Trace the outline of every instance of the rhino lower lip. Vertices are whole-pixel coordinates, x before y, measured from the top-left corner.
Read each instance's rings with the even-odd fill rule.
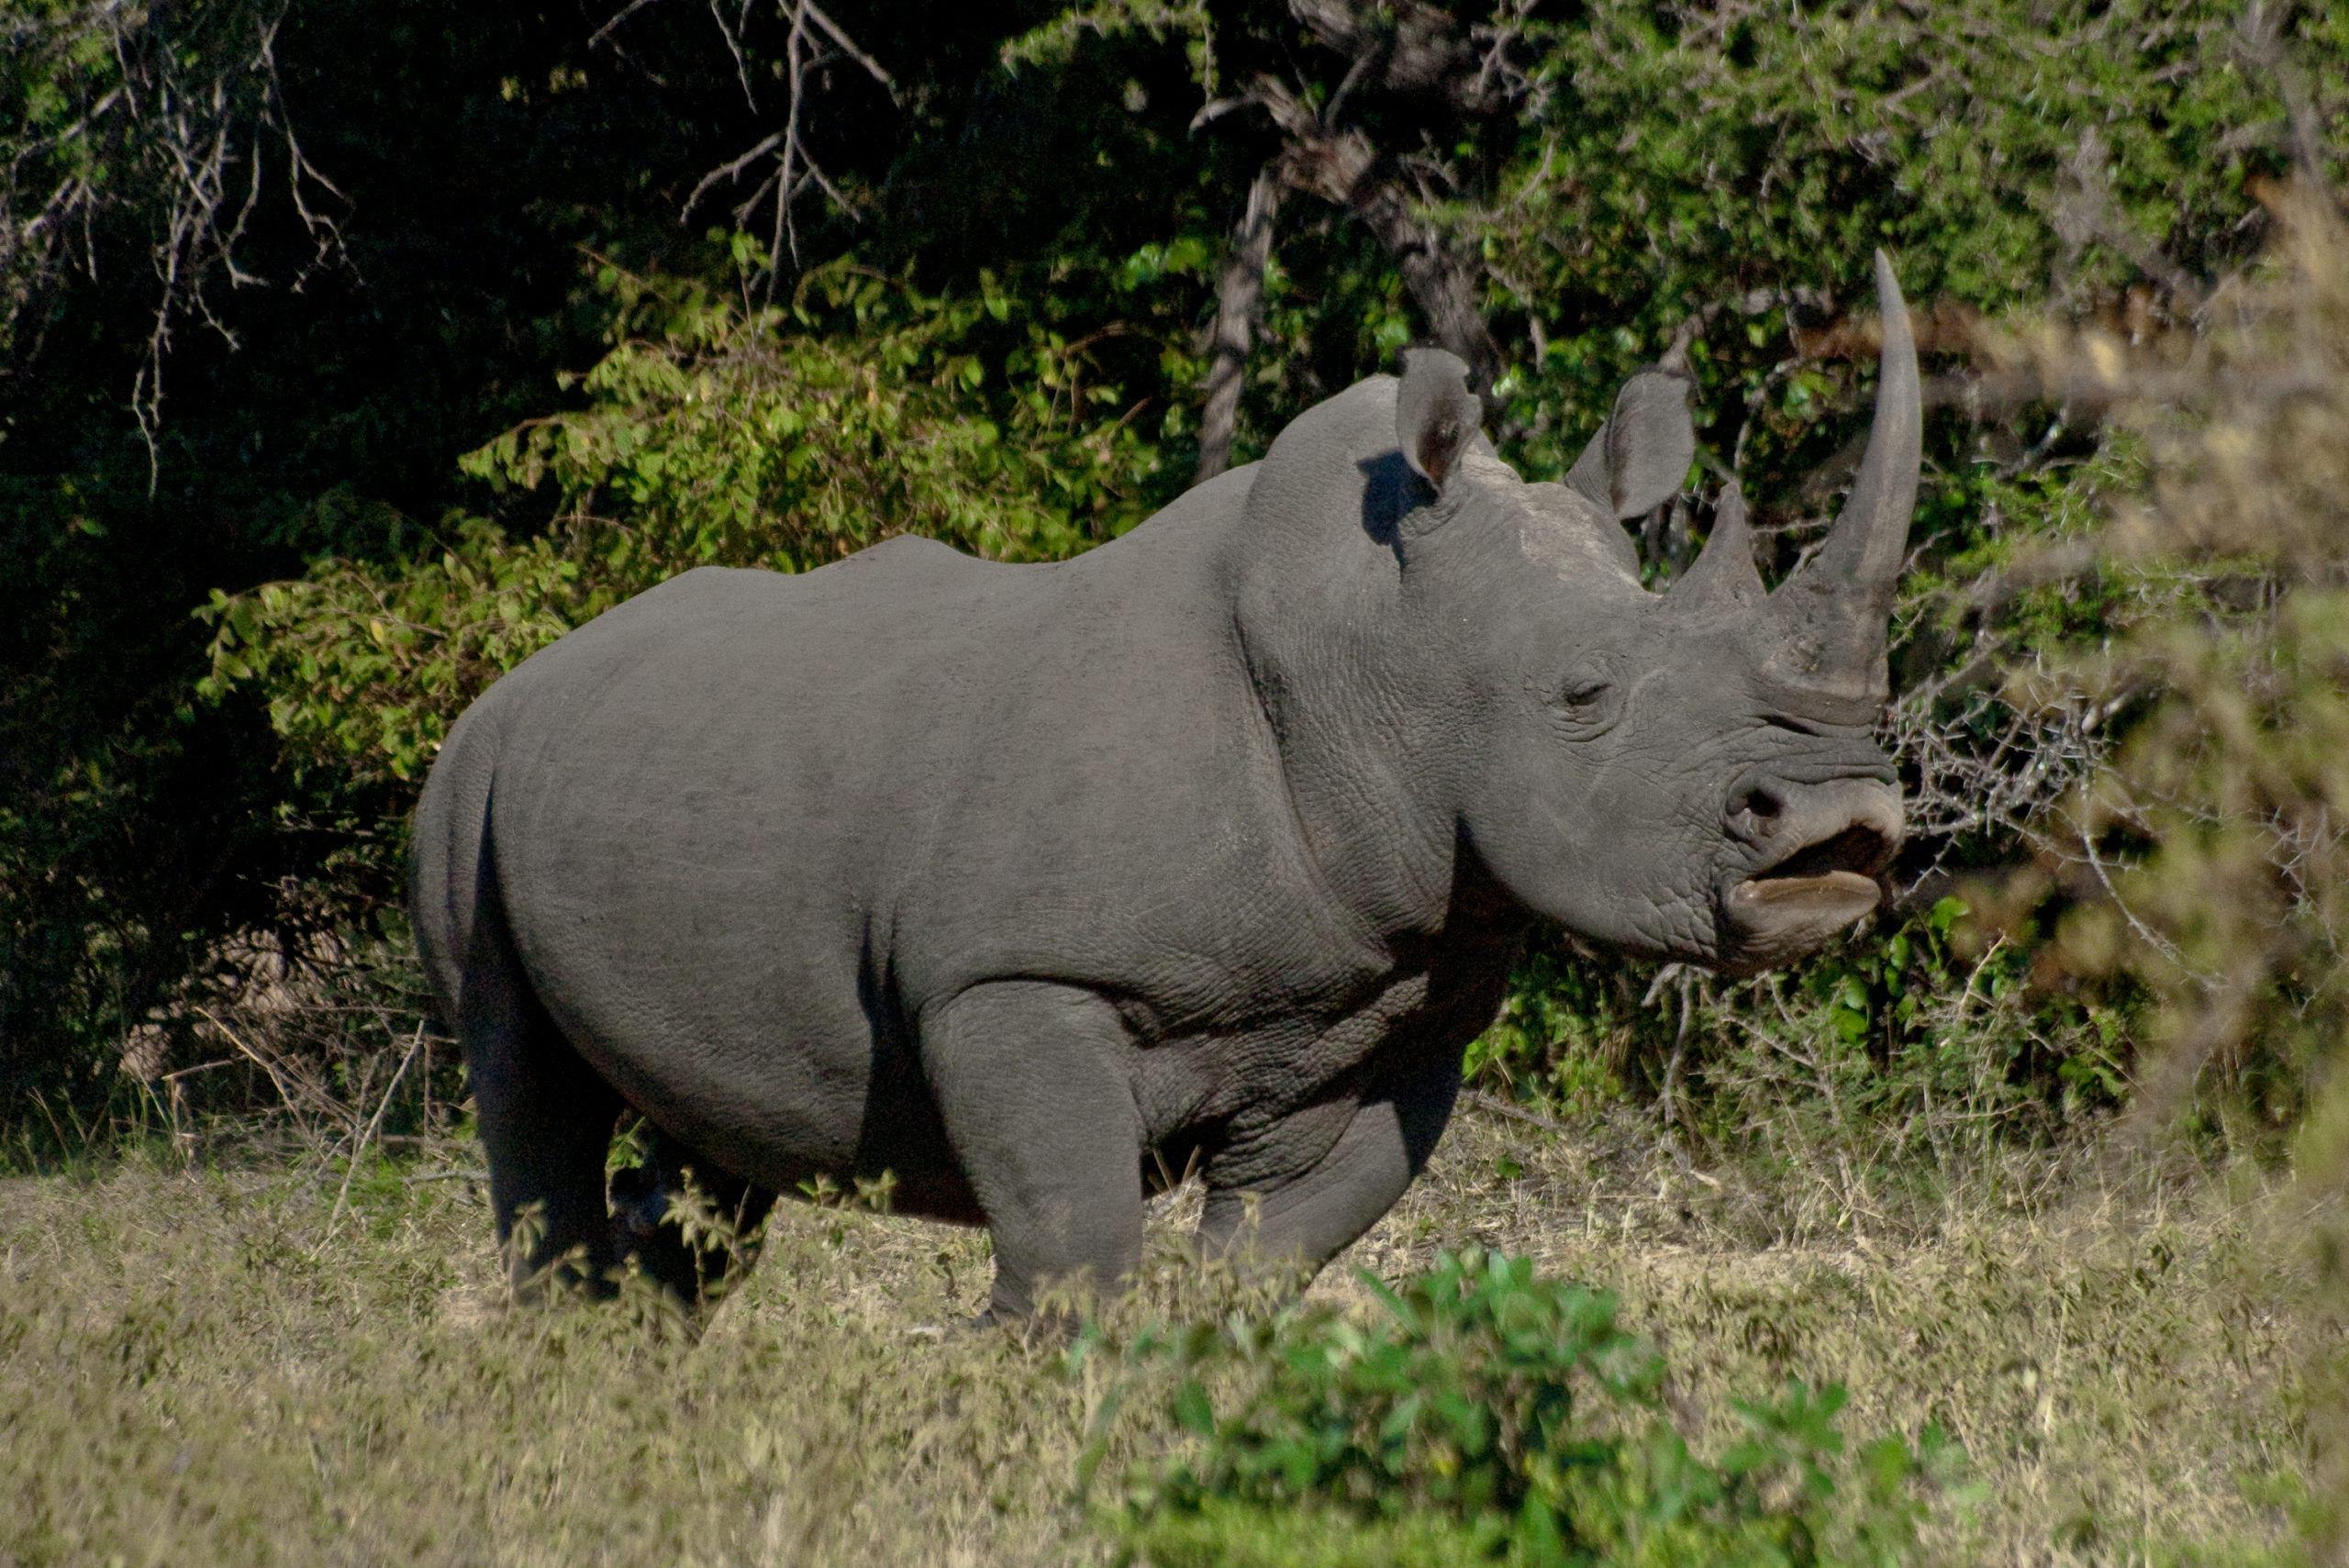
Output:
[[[1881,893],[1873,876],[1890,858],[1893,843],[1872,824],[1854,823],[1807,845],[1731,888],[1728,899],[1730,919],[1740,927],[1784,930],[1793,926],[1820,930],[1837,929],[1875,909]]]
[[[1881,893],[1875,880],[1855,871],[1838,869],[1812,874],[1768,875],[1739,882],[1726,895],[1724,915],[1731,940],[1723,968],[1731,973],[1750,973],[1787,962],[1822,946],[1837,933],[1876,908]]]
[[[1835,870],[1814,875],[1770,875],[1738,883],[1728,896],[1732,915],[1746,915],[1773,922],[1793,917],[1809,919],[1831,917],[1839,925],[1856,919],[1876,907],[1881,893],[1876,881],[1854,871]]]

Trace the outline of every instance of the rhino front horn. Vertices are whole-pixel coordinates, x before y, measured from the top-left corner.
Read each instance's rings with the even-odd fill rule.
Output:
[[[1886,657],[1887,626],[1918,484],[1921,452],[1921,386],[1909,315],[1888,260],[1880,249],[1874,260],[1882,325],[1879,382],[1869,444],[1852,491],[1832,531],[1819,551],[1771,595],[1769,604],[1778,634],[1768,665],[1778,680],[1826,697],[1874,707],[1888,694]]]

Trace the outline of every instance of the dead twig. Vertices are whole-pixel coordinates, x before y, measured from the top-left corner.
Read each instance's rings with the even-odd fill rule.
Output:
[[[1667,1064],[1659,1098],[1663,1119],[1668,1128],[1679,1131],[1681,1123],[1678,1103],[1679,1082],[1692,1022],[1694,973],[1683,967],[1679,981],[1679,1018],[1673,1050]]]
[[[377,1131],[407,1069],[420,1051],[425,1036],[425,1023],[419,1018],[409,1046],[369,1122],[353,1146],[328,1226],[313,1256],[321,1254],[333,1239],[347,1206],[349,1191],[366,1146]]]
[[[1566,1123],[1480,1091],[1464,1090],[1460,1098],[1477,1108],[1557,1133],[1573,1134],[1579,1130]]]
[[[299,1115],[300,1108],[285,1081],[274,1065],[248,1044],[212,1012],[199,1006],[193,1009],[242,1054],[262,1069],[275,1088],[287,1109]]]
[[[686,221],[711,190],[737,182],[760,161],[772,159],[770,170],[730,216],[742,228],[771,200],[775,211],[764,272],[767,297],[772,300],[786,251],[796,268],[800,262],[796,215],[799,200],[811,186],[853,219],[855,206],[807,146],[813,86],[828,80],[828,68],[843,60],[853,62],[895,102],[898,87],[889,72],[813,0],[779,0],[778,10],[787,25],[780,72],[786,90],[783,124],[745,151],[706,173],[685,200],[679,221]],[[748,106],[761,113],[746,38],[751,5],[745,0],[730,20],[718,0],[711,0],[711,14],[722,34]],[[619,24],[649,0],[635,0],[600,28],[591,41],[606,41]]]
[[[39,20],[12,17],[10,46],[66,96],[88,95],[87,106],[60,132],[26,126],[0,134],[0,356],[21,364],[40,346],[39,298],[74,262],[67,253],[77,227],[86,248],[93,221],[111,211],[145,228],[156,286],[146,350],[130,388],[130,409],[149,450],[150,491],[158,481],[165,364],[177,324],[192,317],[235,348],[238,335],[215,306],[209,285],[224,276],[231,289],[267,284],[241,262],[240,252],[275,160],[290,206],[316,251],[287,286],[297,291],[315,271],[346,258],[339,220],[321,207],[349,199],[307,156],[286,109],[273,44],[289,6],[264,0],[218,27],[204,7],[98,6],[62,7]],[[110,172],[95,179],[78,172],[74,150]],[[77,265],[95,277],[94,249]],[[34,322],[28,342],[15,339],[17,327]]]

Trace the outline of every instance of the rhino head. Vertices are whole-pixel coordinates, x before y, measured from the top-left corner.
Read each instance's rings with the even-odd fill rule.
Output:
[[[1742,498],[1730,487],[1700,559],[1663,594],[1645,590],[1620,518],[1640,515],[1677,493],[1695,449],[1683,380],[1653,371],[1634,377],[1564,484],[1526,484],[1483,442],[1459,361],[1437,351],[1415,353],[1397,394],[1397,439],[1405,460],[1434,494],[1397,524],[1401,583],[1423,652],[1470,720],[1453,789],[1460,837],[1520,903],[1585,937],[1742,973],[1812,951],[1878,904],[1878,881],[1903,837],[1896,772],[1870,732],[1887,695],[1886,632],[1919,474],[1920,391],[1909,322],[1888,264],[1879,252],[1876,273],[1883,322],[1880,379],[1869,447],[1846,505],[1827,540],[1773,592],[1755,567]]]

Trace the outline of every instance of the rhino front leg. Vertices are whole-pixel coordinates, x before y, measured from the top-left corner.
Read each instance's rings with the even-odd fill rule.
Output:
[[[1208,1192],[1197,1235],[1201,1252],[1208,1258],[1243,1252],[1264,1266],[1298,1266],[1314,1273],[1385,1216],[1424,1167],[1448,1121],[1462,1081],[1459,1057],[1449,1053],[1436,1060],[1371,1073],[1356,1096],[1306,1106],[1269,1127],[1255,1140],[1220,1152],[1204,1173]]]
[[[1001,982],[974,987],[925,1013],[921,1027],[921,1058],[948,1135],[994,1238],[996,1270],[989,1313],[999,1319],[1030,1315],[1038,1289],[1065,1280],[1113,1290],[1139,1266],[1143,1231],[1140,1121],[1125,1063],[1127,1032],[1108,1003],[1082,989],[1040,982]]]

